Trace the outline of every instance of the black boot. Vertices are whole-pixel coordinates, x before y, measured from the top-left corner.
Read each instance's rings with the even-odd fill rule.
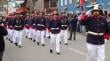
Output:
[[[33,40],[33,42],[36,42],[36,40]]]
[[[46,38],[50,39],[50,35],[49,37]]]
[[[15,42],[15,46],[18,46],[17,42],[16,44]]]
[[[37,43],[38,47],[40,44],[38,41]]]
[[[68,43],[65,43],[65,45],[68,45]]]
[[[42,44],[42,46],[45,46],[45,44]]]
[[[72,40],[70,37],[68,40]]]
[[[12,43],[13,43],[13,41],[9,41]]]
[[[22,46],[20,45],[17,47],[22,48]]]
[[[57,55],[60,55],[60,52],[57,52]]]
[[[53,51],[54,50],[50,49],[50,53],[53,53]]]

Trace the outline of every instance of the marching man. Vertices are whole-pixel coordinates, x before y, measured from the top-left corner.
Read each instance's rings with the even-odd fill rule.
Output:
[[[65,45],[68,45],[68,29],[69,23],[68,19],[66,15],[66,12],[62,12],[61,15],[60,19],[61,27],[61,36],[62,40],[64,40]]]
[[[24,24],[26,35],[25,34],[26,38],[30,35],[29,34],[30,24],[29,24],[31,19],[30,18],[28,14],[24,21]]]
[[[56,46],[56,52],[59,56],[60,54],[60,36],[61,26],[59,18],[58,20],[58,15],[57,11],[54,11],[53,14],[53,19],[50,20],[49,24],[50,38],[50,53],[53,53],[54,46],[54,42]]]
[[[32,14],[31,22],[32,34],[32,39],[34,43],[36,40],[36,34],[37,36],[36,32],[37,34],[36,24],[38,13],[33,13],[35,14]]]
[[[15,16],[14,15],[7,18],[8,24],[7,23],[8,27],[8,34],[9,40],[12,44],[13,42],[13,38],[14,34],[13,36],[14,31],[14,27],[12,26],[14,26]]]
[[[103,11],[101,9],[100,10],[98,6],[94,6],[94,8],[91,13],[91,14],[92,15],[87,18],[82,18],[83,25],[85,25],[88,31],[87,34],[88,32],[87,37],[87,48],[88,50],[87,61],[94,61],[96,57],[96,59],[98,61],[105,61],[105,45],[104,34],[109,32],[108,31],[107,28],[108,30],[107,26],[108,27],[106,19],[102,16]]]
[[[46,29],[46,20],[44,16],[44,13],[43,12],[39,12],[39,15],[36,21],[36,28],[37,32],[36,33],[36,37],[37,45],[39,45],[41,43],[42,46],[45,46],[45,42],[44,38]]]
[[[15,29],[13,41],[15,41],[12,43],[15,43],[20,49],[22,46],[22,42],[23,30],[24,26],[23,25],[23,20],[21,18],[19,13],[17,13],[17,16],[15,21],[14,22],[14,29]]]
[[[109,12],[107,19],[108,26],[108,30],[109,32],[110,30],[110,14]],[[110,38],[110,32],[106,33],[108,34],[105,34],[105,42],[107,42]]]

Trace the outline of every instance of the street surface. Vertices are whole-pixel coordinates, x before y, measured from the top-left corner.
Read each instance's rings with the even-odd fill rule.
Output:
[[[37,46],[37,43],[32,43],[34,42],[28,39],[24,38],[23,39],[23,47],[21,48],[16,47],[13,43],[12,45],[9,41],[6,41],[6,51],[4,52],[4,56],[3,61],[86,61],[86,57],[87,51],[86,47],[86,43],[85,39],[86,41],[86,36],[85,36],[81,34],[77,33],[77,40],[75,41],[73,40],[69,41],[69,45],[67,46],[62,43],[61,48],[61,55],[57,55],[56,52],[52,53],[53,54],[49,53],[49,39],[46,39],[46,45],[45,47],[39,46]],[[106,44],[106,61],[110,61],[110,42],[109,40]]]

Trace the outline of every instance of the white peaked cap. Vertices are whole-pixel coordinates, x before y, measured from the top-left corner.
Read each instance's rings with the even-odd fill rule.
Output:
[[[94,8],[92,9],[99,9],[99,6],[98,5],[94,5]]]

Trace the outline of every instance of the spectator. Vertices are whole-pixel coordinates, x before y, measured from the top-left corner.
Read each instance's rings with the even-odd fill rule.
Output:
[[[4,37],[5,36],[9,33],[7,31],[3,26],[2,16],[1,18],[0,16],[0,61],[2,61],[3,53],[5,48]]]
[[[77,15],[72,15],[71,18],[72,18],[70,22],[70,28],[71,26],[70,31],[70,36],[68,40],[71,40],[72,39],[72,35],[74,31],[74,40],[76,40],[76,36],[75,38],[76,34],[77,26],[78,18],[77,20]]]

